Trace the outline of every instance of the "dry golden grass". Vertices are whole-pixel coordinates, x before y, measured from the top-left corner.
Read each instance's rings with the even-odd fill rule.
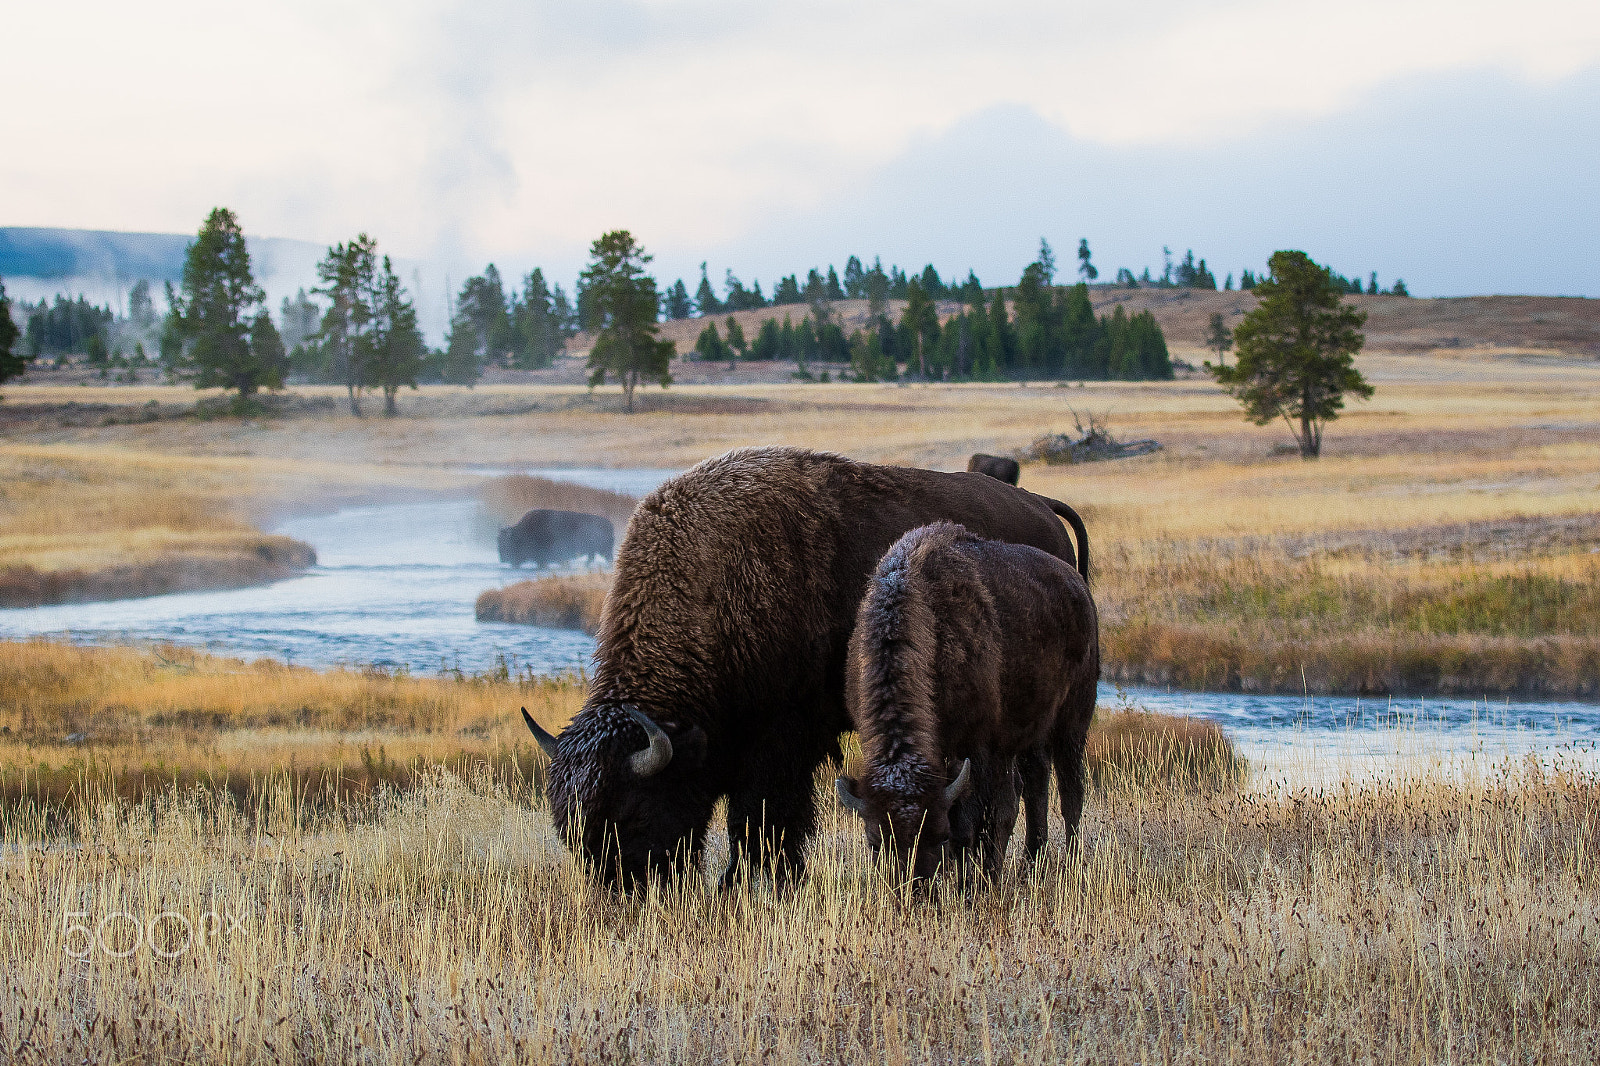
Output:
[[[0,643],[0,801],[60,803],[67,796],[108,792],[136,798],[173,785],[201,784],[224,788],[242,798],[255,796],[277,776],[286,775],[311,793],[365,791],[383,782],[406,785],[429,766],[490,763],[506,774],[529,776],[535,763],[533,744],[516,712],[524,704],[547,728],[559,729],[581,705],[582,686],[564,678],[511,677],[416,679],[370,671],[315,671],[264,660],[248,663],[181,650],[89,649],[42,641]]]
[[[274,580],[303,570],[315,560],[310,547],[285,537],[266,535],[252,528],[243,517],[244,508],[194,476],[193,464],[171,461],[147,462],[104,455],[11,448],[0,450],[0,607],[128,597],[202,588],[234,587]]]
[[[518,521],[531,509],[567,510],[604,516],[611,521],[618,541],[638,501],[633,496],[573,483],[525,475],[510,475],[490,479],[480,489],[480,497],[490,512],[501,521],[509,525]]]
[[[477,620],[532,625],[551,628],[579,629],[592,635],[598,632],[604,600],[612,581],[611,573],[596,573],[544,577],[519,582],[501,588],[485,590],[476,600],[475,613]]]
[[[1201,792],[1112,779],[1091,790],[1080,846],[1069,853],[1056,840],[1039,872],[966,896],[943,885],[926,898],[906,894],[869,861],[858,824],[823,794],[824,823],[807,878],[778,895],[761,879],[719,893],[694,880],[628,897],[598,891],[560,849],[538,794],[490,776],[441,773],[406,793],[383,792],[315,810],[287,788],[265,794],[245,812],[213,793],[174,793],[142,805],[73,803],[64,819],[16,809],[0,816],[0,858],[7,904],[0,921],[0,1039],[11,1062],[113,1061],[616,1062],[1265,1062],[1286,1063],[1591,1062],[1600,1052],[1600,985],[1592,950],[1600,919],[1594,859],[1600,835],[1600,781],[1528,765],[1458,780],[1433,778],[1268,795],[1236,790]]]

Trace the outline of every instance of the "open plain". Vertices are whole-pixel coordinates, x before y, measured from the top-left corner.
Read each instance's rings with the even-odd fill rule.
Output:
[[[858,829],[829,799],[808,877],[781,894],[760,877],[721,894],[698,882],[611,897],[584,881],[557,842],[538,787],[542,761],[513,719],[521,703],[555,727],[582,701],[582,680],[500,676],[428,679],[360,669],[324,672],[198,656],[178,649],[96,650],[13,642],[0,653],[0,855],[6,904],[0,923],[0,1041],[13,1061],[224,1061],[1011,1062],[1590,1062],[1600,1053],[1595,855],[1600,846],[1600,779],[1556,760],[1423,766],[1331,788],[1265,787],[1242,772],[1214,730],[1121,713],[1101,717],[1083,844],[979,894],[908,897],[871,865]],[[473,493],[498,512],[528,503],[503,477],[512,470],[581,466],[682,467],[733,446],[785,443],[956,470],[971,451],[1006,452],[1093,414],[1119,437],[1158,439],[1162,452],[1112,463],[1023,467],[1022,485],[1074,504],[1088,522],[1110,676],[1213,688],[1593,695],[1600,657],[1600,365],[1583,355],[1458,353],[1363,356],[1377,395],[1332,425],[1320,461],[1284,454],[1285,429],[1250,426],[1208,380],[1071,386],[735,383],[651,389],[631,417],[611,389],[507,384],[404,394],[400,419],[350,418],[331,389],[298,388],[249,420],[210,416],[186,389],[11,386],[0,409],[0,459],[34,488],[8,488],[0,521],[67,544],[87,516],[112,562],[150,526],[179,532],[191,514],[251,537],[283,515],[362,502]]]

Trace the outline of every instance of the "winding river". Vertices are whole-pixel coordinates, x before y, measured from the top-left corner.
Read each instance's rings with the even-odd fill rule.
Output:
[[[553,673],[587,668],[595,642],[581,632],[475,621],[474,602],[481,591],[528,577],[499,564],[495,547],[497,524],[473,499],[357,507],[285,521],[273,530],[313,544],[319,564],[301,576],[265,587],[0,611],[0,637],[16,639],[42,635],[88,644],[173,643],[246,658],[269,657],[307,666],[373,665],[420,674],[490,671],[503,662],[514,672]],[[1203,716],[1225,725],[1254,764],[1302,781],[1356,768],[1383,772],[1398,760],[1435,759],[1489,763],[1535,754],[1547,763],[1600,764],[1600,707],[1586,704],[1458,700],[1375,700],[1103,688],[1100,703]],[[672,470],[527,470],[523,472],[636,495],[647,493]]]

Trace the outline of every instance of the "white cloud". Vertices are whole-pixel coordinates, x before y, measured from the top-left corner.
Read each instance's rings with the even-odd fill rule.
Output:
[[[1600,61],[1600,7],[1564,0],[1309,4],[1156,0],[1150,4],[878,2],[765,5],[697,0],[594,0],[579,4],[543,2],[225,5],[170,1],[144,6],[89,1],[36,6],[8,15],[11,46],[0,72],[0,95],[10,102],[0,123],[3,223],[189,231],[215,202],[235,205],[251,231],[332,241],[366,228],[402,254],[470,257],[577,247],[604,228],[627,224],[654,244],[731,242],[775,210],[823,203],[906,151],[908,145],[995,105],[1024,104],[1080,139],[1110,144],[1213,143],[1341,110],[1379,85],[1410,76],[1481,68],[1549,80]]]

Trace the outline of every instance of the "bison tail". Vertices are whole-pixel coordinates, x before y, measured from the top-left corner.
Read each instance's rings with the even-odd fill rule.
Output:
[[[1042,497],[1054,513],[1066,521],[1073,529],[1077,542],[1077,568],[1086,583],[1089,579],[1089,551],[1086,527],[1077,512],[1070,506],[1052,499]]]

